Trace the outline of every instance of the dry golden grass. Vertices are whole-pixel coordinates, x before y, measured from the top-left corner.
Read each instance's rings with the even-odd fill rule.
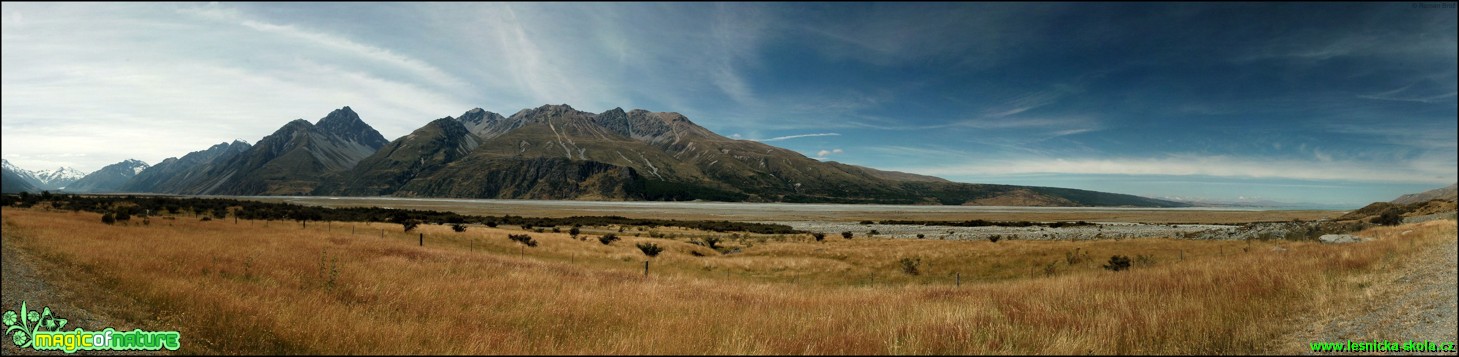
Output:
[[[629,237],[610,246],[571,239],[565,234],[533,234],[540,246],[524,249],[504,237],[518,230],[478,227],[457,234],[444,226],[421,226],[427,245],[418,247],[416,233],[401,233],[398,225],[353,224],[298,224],[153,219],[151,225],[106,226],[94,214],[4,208],[4,249],[22,249],[63,267],[62,277],[87,282],[93,293],[129,296],[136,310],[163,317],[147,329],[182,331],[183,349],[213,353],[670,354],[1113,354],[1221,354],[1272,351],[1272,340],[1290,330],[1283,321],[1350,299],[1349,278],[1386,267],[1385,261],[1456,237],[1453,220],[1406,227],[1417,232],[1396,237],[1379,228],[1373,242],[1338,246],[1299,242],[1212,242],[1159,239],[1084,242],[887,240],[826,238],[827,242],[752,240],[742,253],[723,256],[684,241]],[[1155,261],[1121,273],[1098,268],[1113,254],[1155,256]],[[632,245],[650,240],[668,249],[652,262],[652,277],[642,277],[643,255]],[[898,258],[921,256],[920,276],[902,273]],[[1065,252],[1089,250],[1089,261],[1068,265]],[[333,288],[329,283],[333,260],[339,261]],[[962,286],[954,286],[953,273],[962,275]],[[695,258],[690,250],[713,255]]]

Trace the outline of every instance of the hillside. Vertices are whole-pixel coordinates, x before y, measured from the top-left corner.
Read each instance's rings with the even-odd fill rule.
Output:
[[[351,170],[341,173],[315,191],[315,195],[391,195],[420,197],[645,200],[714,200],[718,201],[1075,206],[1176,206],[1180,204],[1133,196],[1055,188],[953,183],[940,178],[880,170],[812,159],[795,152],[754,141],[730,139],[699,126],[679,113],[615,109],[600,113],[581,112],[567,105],[548,105],[522,110],[507,117],[477,108],[466,112],[456,119],[460,126],[438,120],[390,144]]]
[[[0,169],[0,192],[6,193],[29,192],[37,191],[36,187],[30,182],[13,170],[7,161],[2,169]]]
[[[1453,202],[1459,199],[1459,184],[1452,184],[1448,186],[1414,194],[1405,194],[1389,202],[1402,205],[1425,202],[1436,199],[1449,201]]]
[[[939,178],[816,160],[792,151],[755,141],[730,139],[699,126],[680,113],[614,109],[599,113],[583,112],[564,104],[523,109],[507,117],[475,107],[457,117],[439,118],[394,141],[386,141],[347,106],[312,124],[303,120],[292,121],[250,147],[245,143],[222,144],[175,159],[170,158],[126,185],[129,190],[180,194],[386,196],[464,198],[788,202],[1043,206],[1109,206],[1176,207],[1184,204],[1127,195],[1061,188],[956,183]]]
[[[106,166],[81,178],[67,185],[66,191],[73,192],[117,192],[135,176],[149,167],[146,163],[138,160],[131,159]]]

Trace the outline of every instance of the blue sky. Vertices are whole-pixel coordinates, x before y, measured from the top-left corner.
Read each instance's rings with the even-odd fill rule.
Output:
[[[1149,196],[1361,205],[1456,182],[1456,32],[1456,10],[1405,3],[1369,4],[982,4],[670,3],[592,4],[341,4],[49,4],[3,3],[3,107],[0,126],[5,159],[29,170],[69,165],[87,172],[130,157],[153,163],[236,138],[253,142],[294,118],[316,119],[347,104],[391,140],[432,120],[478,107],[504,114],[552,102],[598,113],[616,107],[679,112],[724,136],[759,140],[826,160],[939,176],[957,181],[1069,187]]]

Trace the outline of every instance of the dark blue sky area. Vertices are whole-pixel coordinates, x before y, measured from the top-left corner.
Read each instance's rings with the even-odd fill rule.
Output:
[[[4,148],[8,160],[24,167],[77,166],[85,171],[132,157],[154,162],[234,138],[255,140],[292,118],[315,118],[347,104],[388,137],[399,137],[431,120],[477,107],[505,114],[553,102],[596,113],[617,107],[680,112],[713,131],[739,139],[759,140],[821,159],[946,177],[957,181],[1041,185],[1207,200],[1263,200],[1359,205],[1456,182],[1456,10],[1403,3],[1160,4],[1138,3],[732,3],[282,4],[4,4]],[[134,155],[110,150],[127,130],[166,133],[181,140],[134,145]]]

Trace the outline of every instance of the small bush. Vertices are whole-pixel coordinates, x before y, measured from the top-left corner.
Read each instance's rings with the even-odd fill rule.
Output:
[[[1000,235],[992,235],[988,237],[988,238],[990,242],[996,243],[1003,237]]]
[[[485,222],[486,227],[495,228],[498,226],[498,223],[494,221],[489,220]]]
[[[452,227],[452,230],[459,233],[459,232],[463,232],[466,230],[466,226],[463,224],[458,224],[452,224],[451,229]]]
[[[115,219],[113,215],[110,213],[106,213],[102,215],[101,219],[102,223],[110,225],[115,223]]]
[[[860,222],[860,224],[865,225],[870,225],[874,223],[873,221],[868,220],[864,220]]]
[[[841,236],[845,239],[852,239],[853,235],[853,233],[849,231],[843,231],[845,232],[841,232]]]
[[[524,245],[528,247],[533,247],[537,246],[537,243],[530,235],[524,234],[519,235],[515,234],[509,234],[508,237],[511,240],[519,243]]]
[[[124,211],[120,211],[116,213],[115,218],[116,221],[124,222],[128,222],[130,220],[131,216],[128,212]]]
[[[1378,216],[1371,219],[1370,222],[1371,223],[1387,226],[1395,226],[1403,223],[1403,218],[1397,209],[1388,209]]]
[[[825,233],[819,232],[814,232],[816,233],[812,233],[812,235],[815,240],[815,241],[819,242],[823,241],[825,237]]]
[[[919,275],[920,273],[918,268],[920,265],[920,257],[905,257],[901,258],[899,262],[904,273],[911,275]]]
[[[1152,255],[1146,255],[1140,254],[1142,255],[1137,255],[1134,262],[1142,266],[1150,266],[1155,265],[1156,261]]]
[[[578,227],[574,226],[569,231],[569,235],[574,238],[577,238],[581,232],[581,231]]]
[[[400,223],[403,227],[403,232],[409,232],[415,229],[420,225],[420,221],[414,220],[407,220]]]
[[[722,240],[719,237],[711,236],[709,237],[701,238],[704,245],[712,249],[716,249],[720,248],[716,245]]]
[[[616,234],[611,233],[598,237],[598,239],[602,245],[611,245],[612,242],[619,240],[619,238]]]
[[[639,243],[635,246],[642,251],[646,256],[650,257],[654,257],[663,251],[661,247],[653,243]]]
[[[919,239],[924,239],[925,237],[925,235],[921,233],[917,233],[919,234],[916,234],[916,238]]]
[[[873,229],[868,232],[868,237],[874,236],[879,234],[881,233],[877,230]]]
[[[1071,266],[1089,260],[1089,255],[1088,251],[1080,252],[1080,248],[1076,248],[1072,251],[1066,252],[1066,263]]]
[[[212,219],[211,217],[207,216],[202,216],[200,219],[200,221],[211,221]]]
[[[1120,271],[1128,269],[1131,265],[1130,259],[1126,256],[1114,255],[1116,256],[1112,256],[1107,264],[1102,266],[1104,269],[1112,271]]]

